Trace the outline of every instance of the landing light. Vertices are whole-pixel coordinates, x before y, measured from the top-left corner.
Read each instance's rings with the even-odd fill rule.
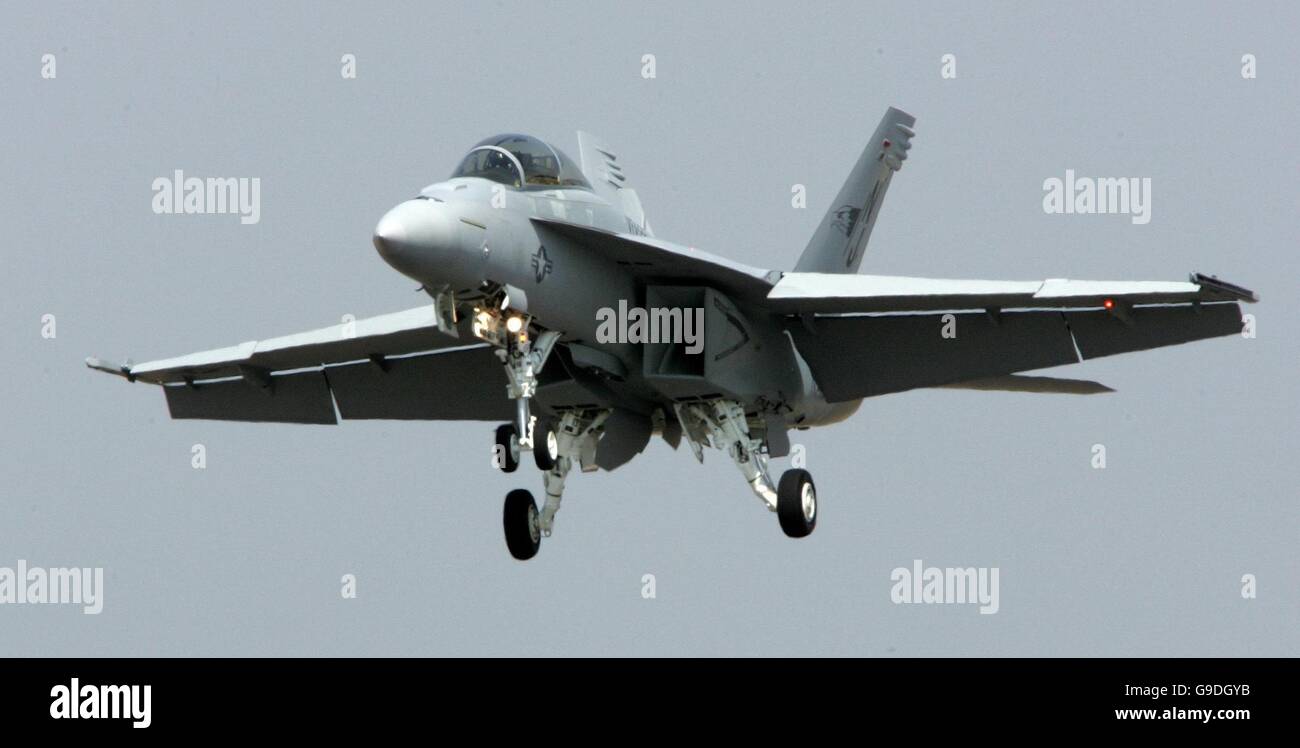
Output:
[[[473,317],[472,332],[476,337],[483,338],[487,335],[492,328],[492,320],[490,315],[486,310],[476,309]]]
[[[523,321],[522,317],[516,316],[512,316],[507,319],[506,325],[509,332],[513,333],[517,333],[523,328]]]

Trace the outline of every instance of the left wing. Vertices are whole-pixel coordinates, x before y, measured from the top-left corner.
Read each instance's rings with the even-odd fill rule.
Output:
[[[1101,307],[1108,301],[1124,306],[1197,302],[1236,301],[1256,302],[1259,298],[1252,292],[1209,276],[1194,273],[1188,282],[1140,281],[1097,281],[1058,279],[1039,281],[1004,281],[920,278],[914,277],[791,272],[783,274],[768,295],[765,307],[785,314],[900,312],[979,309]]]
[[[790,273],[777,283],[769,297],[769,306],[792,317],[787,329],[828,401],[837,402],[912,389],[966,383],[970,389],[1017,389],[1021,391],[1083,391],[1089,387],[1006,379],[1006,375],[1121,353],[1142,350],[1241,332],[1242,318],[1237,301],[1256,302],[1255,293],[1199,274],[1186,283],[1048,280],[1043,282],[975,281]]]
[[[163,386],[172,418],[324,424],[336,424],[337,418],[364,419],[509,420],[513,411],[505,394],[505,376],[489,347],[470,335],[467,322],[441,326],[431,305],[295,334],[134,365],[115,365],[90,357],[86,362],[90,368]]]

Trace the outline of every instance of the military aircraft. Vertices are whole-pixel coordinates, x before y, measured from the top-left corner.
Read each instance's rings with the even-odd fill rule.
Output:
[[[699,462],[706,447],[725,451],[789,537],[807,537],[817,523],[817,492],[809,471],[795,467],[773,480],[767,464],[789,452],[789,431],[842,422],[869,396],[932,387],[1082,394],[1111,391],[1096,382],[1022,375],[1025,371],[1240,332],[1243,322],[1237,301],[1256,302],[1254,292],[1197,273],[1186,282],[1028,281],[957,280],[858,274],[858,268],[890,182],[912,147],[914,117],[890,107],[791,271],[762,269],[655,237],[616,152],[587,133],[578,133],[579,163],[536,137],[506,133],[475,144],[451,176],[386,212],[374,229],[373,244],[384,262],[420,284],[430,301],[414,309],[305,332],[136,365],[86,360],[91,368],[162,386],[172,418],[322,424],[352,419],[496,421],[493,451],[498,468],[512,473],[528,451],[542,473],[546,499],[540,509],[527,489],[506,495],[502,521],[508,550],[516,559],[532,558],[552,531],[567,476],[575,464],[583,471],[614,470],[642,452],[656,433],[676,449],[683,440]],[[610,310],[631,305],[666,323],[659,336],[602,336]],[[692,348],[672,326],[674,311],[702,315],[702,340]]]

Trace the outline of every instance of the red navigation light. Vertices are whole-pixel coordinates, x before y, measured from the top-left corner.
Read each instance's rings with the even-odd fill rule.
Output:
[[[1103,305],[1105,309],[1109,310],[1113,309],[1114,305],[1113,299],[1108,298],[1104,300]]]

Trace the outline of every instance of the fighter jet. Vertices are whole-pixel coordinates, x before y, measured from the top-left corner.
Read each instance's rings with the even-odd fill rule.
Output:
[[[540,508],[529,490],[511,490],[504,499],[503,522],[507,549],[517,559],[532,558],[552,531],[569,471],[614,470],[642,452],[657,434],[676,450],[683,440],[700,463],[707,447],[723,451],[789,537],[807,537],[816,527],[819,499],[809,471],[793,467],[774,480],[768,460],[789,454],[789,431],[833,424],[852,416],[864,398],[923,387],[1084,394],[1111,391],[1096,382],[1023,375],[1025,371],[1242,332],[1241,302],[1258,301],[1252,291],[1197,273],[1187,281],[959,280],[858,274],[886,189],[913,147],[915,117],[890,107],[792,269],[771,271],[655,237],[616,152],[587,133],[578,133],[578,163],[542,139],[516,134],[492,136],[473,146],[448,179],[431,185],[384,214],[374,229],[373,245],[384,262],[419,284],[429,302],[407,311],[147,363],[118,365],[90,358],[89,367],[163,387],[171,418],[334,425],[341,419],[457,420],[497,422],[492,447],[498,469],[512,473],[529,452],[542,475],[545,498]],[[690,320],[700,320],[694,341],[682,332]]]

